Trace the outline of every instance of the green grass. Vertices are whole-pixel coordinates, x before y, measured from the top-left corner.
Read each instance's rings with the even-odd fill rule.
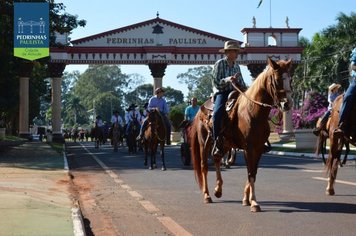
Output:
[[[64,144],[58,143],[48,143],[52,148],[53,149],[57,152],[61,154],[62,154],[64,150],[63,145]]]
[[[3,141],[25,141],[28,139],[21,138],[17,136],[10,135],[6,135],[5,138],[6,139],[0,139]]]

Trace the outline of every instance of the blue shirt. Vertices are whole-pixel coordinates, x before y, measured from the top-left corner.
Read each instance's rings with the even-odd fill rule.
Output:
[[[332,110],[332,106],[334,101],[339,95],[339,93],[337,92],[333,93],[329,92],[328,97],[329,107],[328,105],[328,110]]]
[[[352,51],[350,61],[351,61],[351,65],[356,65],[356,46]],[[356,72],[355,70],[351,70],[351,77],[355,79],[356,77]]]
[[[158,109],[162,114],[167,115],[169,113],[169,109],[166,101],[165,98],[159,98],[156,96],[154,96],[149,99],[148,110],[155,108],[159,108]]]
[[[185,112],[185,118],[190,121],[192,121],[197,113],[199,109],[199,106],[196,105],[194,108],[192,105],[188,105],[190,106],[186,107]]]
[[[231,83],[224,80],[228,77],[232,76],[237,73],[240,73],[240,75],[237,79],[235,83],[238,84],[238,88],[246,89],[246,86],[241,74],[240,67],[236,61],[234,63],[232,67],[229,67],[227,59],[227,57],[224,57],[216,62],[213,69],[213,83],[214,93],[228,91],[232,91],[233,89]]]

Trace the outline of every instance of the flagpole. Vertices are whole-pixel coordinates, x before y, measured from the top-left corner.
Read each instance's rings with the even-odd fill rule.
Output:
[[[270,28],[272,28],[271,17],[271,0],[270,1]]]

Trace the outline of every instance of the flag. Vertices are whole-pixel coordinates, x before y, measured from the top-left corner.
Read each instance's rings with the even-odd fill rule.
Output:
[[[263,0],[260,0],[259,4],[258,4],[257,8],[259,8],[262,3]]]

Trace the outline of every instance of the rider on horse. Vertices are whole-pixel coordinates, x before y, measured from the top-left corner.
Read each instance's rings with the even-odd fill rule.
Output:
[[[161,113],[165,123],[166,127],[166,131],[167,145],[171,145],[170,139],[171,127],[170,123],[168,119],[169,108],[165,99],[163,96],[165,92],[163,88],[160,87],[155,90],[155,96],[153,96],[149,99],[148,106],[148,110],[156,108],[158,108],[159,112]],[[137,138],[137,140],[142,141],[144,131],[146,130],[148,123],[147,117],[146,117],[141,127],[140,132]]]
[[[224,155],[223,150],[223,142],[224,144],[223,136],[221,133],[221,125],[225,115],[226,117],[225,105],[228,99],[229,93],[233,91],[233,87],[230,83],[235,83],[243,93],[247,89],[246,85],[241,74],[240,66],[238,64],[236,60],[237,58],[238,52],[242,51],[238,42],[233,40],[225,41],[224,48],[219,50],[219,52],[224,53],[225,57],[217,61],[214,66],[213,73],[213,80],[214,100],[215,102],[213,114],[213,134],[214,144],[212,154],[214,156],[218,156],[222,157]]]
[[[136,110],[137,105],[135,104],[131,104],[129,108],[126,110],[129,111],[125,114],[126,128],[126,133],[125,131],[126,136],[128,135],[130,126],[133,121],[137,120],[140,125],[140,123],[141,117],[140,112]]]
[[[329,101],[328,109],[324,115],[322,117],[319,124],[317,124],[317,125],[313,131],[314,135],[319,136],[320,131],[324,129],[325,128],[331,113],[334,101],[340,94],[339,93],[339,89],[341,86],[340,84],[336,84],[334,83],[330,85],[328,89],[328,103]]]
[[[350,128],[351,125],[349,121],[348,123],[348,117],[349,119],[351,112],[352,114],[352,109],[355,102],[356,92],[356,46],[352,51],[350,60],[351,62],[351,80],[348,88],[345,94],[344,95],[343,102],[340,110],[339,117],[339,123],[338,128],[334,131],[334,135],[340,137],[345,135],[349,136]]]

